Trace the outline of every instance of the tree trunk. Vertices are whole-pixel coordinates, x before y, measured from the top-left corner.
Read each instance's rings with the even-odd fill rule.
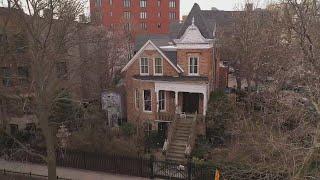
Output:
[[[46,140],[47,160],[48,179],[51,180],[55,180],[57,179],[56,170],[56,163],[55,144],[54,135],[52,129],[49,124],[49,111],[47,107],[45,106],[41,106],[44,108],[40,108],[38,113],[39,117],[39,120],[43,135],[44,135]]]
[[[51,180],[55,180],[57,179],[56,168],[56,157],[54,144],[54,140],[52,130],[49,126],[49,128],[46,145],[47,147],[47,159],[48,179]]]
[[[240,92],[242,84],[241,79],[240,77],[236,77],[237,90],[239,90]]]

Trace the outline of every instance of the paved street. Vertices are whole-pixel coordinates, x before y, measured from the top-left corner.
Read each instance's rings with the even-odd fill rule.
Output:
[[[70,168],[64,168],[58,167],[57,170],[57,175],[60,177],[73,179],[78,180],[143,180],[147,178],[133,177],[121,175],[110,174],[92,171],[83,170]],[[27,173],[32,172],[33,174],[46,175],[47,175],[47,170],[46,166],[34,164],[27,163],[11,162],[3,160],[0,160],[0,169],[4,169],[14,171],[23,172]]]

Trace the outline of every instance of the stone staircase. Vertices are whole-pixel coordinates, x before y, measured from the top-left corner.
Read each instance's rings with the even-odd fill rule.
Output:
[[[172,139],[170,144],[169,145],[168,150],[166,155],[166,159],[169,161],[182,162],[186,162],[185,152],[186,148],[187,143],[188,145],[189,136],[191,136],[194,125],[193,121],[194,121],[193,117],[189,117],[185,118],[179,118],[176,123]]]

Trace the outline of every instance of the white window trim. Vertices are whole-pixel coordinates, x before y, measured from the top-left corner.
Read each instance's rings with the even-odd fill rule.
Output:
[[[142,98],[140,98],[140,94],[139,89],[135,89],[134,91],[135,103],[135,108],[137,109],[141,109],[139,108],[140,102],[139,100]],[[137,92],[139,95],[139,99],[137,96]]]
[[[155,59],[154,57],[153,65],[154,75],[157,76],[162,76],[163,74],[164,69],[163,64],[163,58],[159,57],[156,57]],[[156,62],[156,58],[159,58],[161,59],[162,71],[162,73],[156,73]]]
[[[160,110],[160,90],[159,93],[158,97],[159,99],[158,98],[159,107],[158,105],[160,112],[166,112],[166,91],[162,90],[164,93],[164,109],[162,110]]]
[[[188,75],[191,76],[199,76],[199,72],[200,62],[199,64],[200,58],[197,56],[192,56],[188,57]],[[197,62],[198,60],[197,65],[197,73],[190,73],[190,62],[191,58],[197,58]]]
[[[143,112],[148,113],[152,113],[152,91],[149,89],[144,89],[142,90],[143,94],[142,92],[143,96]],[[145,110],[145,98],[144,94],[145,96],[144,92],[145,90],[149,90],[150,92],[150,96],[151,106],[151,110],[149,111],[150,110]]]
[[[150,69],[149,63],[149,59],[146,57],[141,57],[139,61],[139,63],[140,75],[145,75],[143,76],[148,75],[149,75]],[[146,58],[148,63],[148,73],[142,73],[141,62],[141,60],[144,58]]]

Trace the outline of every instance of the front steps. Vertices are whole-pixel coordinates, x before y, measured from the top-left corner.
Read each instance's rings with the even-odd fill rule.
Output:
[[[172,141],[169,145],[169,147],[166,155],[166,159],[169,161],[182,162],[180,163],[186,162],[185,152],[187,144],[188,144],[189,136],[191,135],[193,126],[193,117],[188,117],[184,119],[178,119],[178,121],[176,123],[176,127],[175,127],[173,136]]]

